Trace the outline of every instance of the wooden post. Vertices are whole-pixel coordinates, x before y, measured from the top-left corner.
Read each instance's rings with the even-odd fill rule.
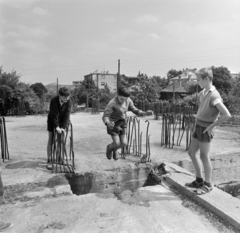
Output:
[[[118,67],[117,80],[117,91],[120,85],[120,59],[118,59]]]

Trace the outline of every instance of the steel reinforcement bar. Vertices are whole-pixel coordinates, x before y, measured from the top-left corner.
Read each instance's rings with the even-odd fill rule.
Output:
[[[7,159],[9,160],[9,152],[8,147],[7,134],[5,118],[4,117],[0,117],[0,133],[1,141],[0,139],[1,143],[1,155],[3,162]]]
[[[74,173],[75,167],[74,157],[73,136],[73,127],[71,123],[69,123],[67,129],[65,133],[62,132],[61,134],[57,133],[54,129],[53,138],[52,151],[51,155],[52,167],[52,173],[63,173],[61,172],[68,173]],[[67,144],[69,147],[69,152],[68,154],[67,148]]]

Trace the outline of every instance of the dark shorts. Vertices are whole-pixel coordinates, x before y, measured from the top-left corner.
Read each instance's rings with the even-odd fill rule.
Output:
[[[213,134],[212,132],[211,137],[207,132],[203,133],[207,127],[204,127],[197,125],[195,127],[194,133],[193,131],[192,137],[196,139],[201,142],[211,142],[211,141],[213,138]]]
[[[112,136],[116,136],[125,135],[126,133],[126,124],[125,120],[120,120],[116,122],[115,123],[115,124],[113,128],[111,130],[108,126],[107,129],[107,133]]]

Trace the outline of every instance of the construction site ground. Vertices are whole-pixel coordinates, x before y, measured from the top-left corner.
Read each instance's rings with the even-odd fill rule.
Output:
[[[70,115],[73,126],[73,135],[76,171],[77,180],[67,179],[63,173],[56,174],[46,169],[46,151],[48,135],[47,128],[47,116],[6,117],[7,134],[10,159],[1,164],[5,195],[4,202],[0,210],[0,222],[12,222],[14,226],[9,232],[121,232],[240,232],[240,200],[216,188],[211,192],[203,196],[196,196],[192,191],[185,188],[183,183],[194,180],[190,161],[186,149],[186,140],[184,135],[180,146],[173,145],[173,149],[161,145],[161,136],[162,122],[151,116],[140,118],[143,135],[143,153],[145,153],[147,119],[150,123],[149,127],[151,154],[151,162],[139,164],[139,157],[133,155],[132,151],[125,159],[120,158],[116,161],[106,159],[106,145],[111,142],[111,138],[106,132],[106,126],[101,122],[102,114],[91,114],[91,112],[81,112]],[[233,181],[240,181],[239,175],[240,159],[240,137],[238,133],[222,131],[218,126],[212,145],[211,154],[214,169],[213,184],[229,183]],[[169,172],[162,185],[147,186],[146,181],[149,170],[164,161]],[[77,188],[78,176],[84,187],[83,191]],[[178,164],[185,165],[186,170],[176,165]],[[86,195],[74,195],[78,192]],[[127,115],[133,116],[132,112]]]

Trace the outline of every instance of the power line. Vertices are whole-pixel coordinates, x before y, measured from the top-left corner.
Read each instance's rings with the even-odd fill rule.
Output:
[[[144,63],[142,64],[138,62],[140,61],[136,61],[133,63],[123,63],[123,67],[143,66],[159,65],[169,63],[176,63],[191,62],[202,61],[206,61],[215,59],[221,59],[225,58],[236,57],[240,56],[240,54],[234,54],[236,55],[231,55],[227,56],[223,55],[218,55],[215,57],[208,57],[208,59],[205,55],[202,59],[197,58],[181,59],[183,58],[174,59],[170,59],[157,61],[153,63]],[[41,75],[53,73],[61,73],[71,71],[77,71],[83,68],[81,67],[77,67],[79,68],[69,69],[65,69],[57,71],[49,71],[37,73],[27,73],[23,75]]]
[[[103,63],[103,62],[97,62],[93,63],[83,63],[80,65],[66,67],[52,68],[48,68],[44,69],[44,71],[48,70],[52,70],[52,72],[47,72],[50,73],[55,73],[55,71],[65,71],[69,69],[75,68],[75,66],[77,70],[78,69],[83,68],[81,67],[87,68],[88,66],[91,67],[95,65],[95,67],[98,66]],[[225,48],[208,50],[196,51],[184,53],[180,53],[175,55],[168,56],[170,60],[172,56],[176,56],[192,54],[202,53],[214,51],[218,51],[223,50],[240,48],[240,46],[232,46],[234,47],[229,47]],[[162,55],[160,56],[154,56],[141,58],[135,59],[124,59],[124,61],[133,61],[135,62],[144,61],[151,58],[158,59],[156,58],[162,57]],[[22,72],[29,71],[36,71],[40,70],[40,68],[38,69],[26,69],[22,70]],[[104,61],[104,63],[109,62],[116,63],[117,59],[115,60],[110,60]]]

